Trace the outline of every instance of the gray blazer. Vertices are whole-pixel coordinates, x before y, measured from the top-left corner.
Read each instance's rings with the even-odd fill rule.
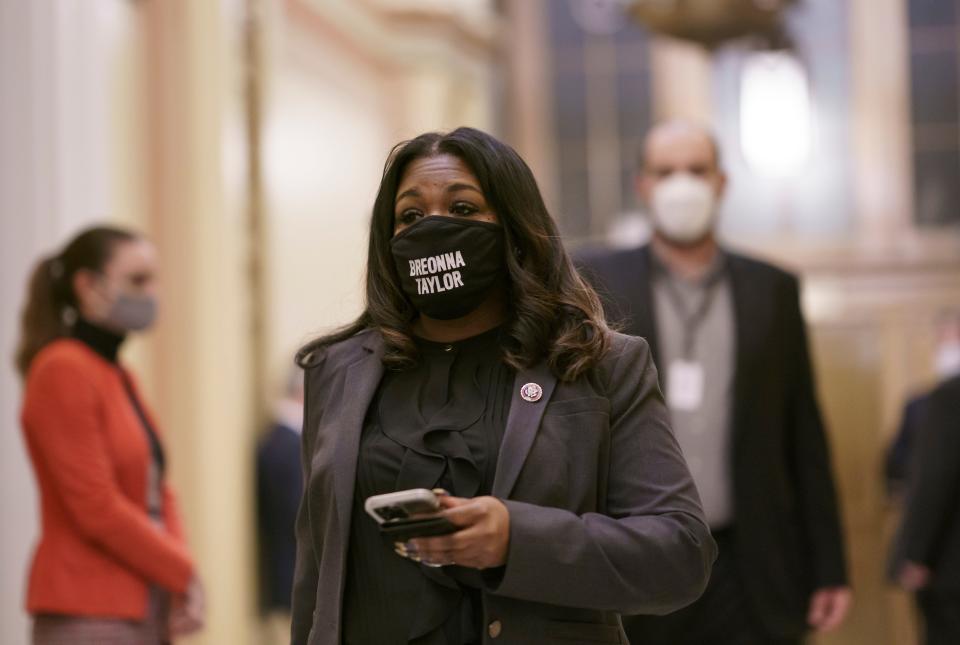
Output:
[[[627,643],[619,614],[665,614],[693,602],[705,588],[716,552],[693,482],[671,429],[646,341],[614,333],[611,350],[592,373],[571,383],[558,382],[544,364],[518,373],[493,485],[493,495],[504,501],[510,513],[510,539],[503,579],[483,591],[486,644]],[[293,596],[293,645],[340,645],[343,588],[359,440],[366,412],[384,372],[380,334],[369,330],[323,350],[306,371],[306,398],[302,456],[305,490],[296,525],[298,549]],[[544,392],[537,402],[524,401],[519,392],[525,383],[538,383]]]

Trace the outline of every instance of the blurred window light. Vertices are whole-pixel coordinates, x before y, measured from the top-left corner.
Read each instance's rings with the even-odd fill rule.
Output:
[[[740,94],[740,133],[742,150],[747,164],[757,174],[770,177],[787,177],[801,170],[809,157],[813,135],[813,119],[807,75],[802,63],[791,53],[784,50],[751,53],[745,61],[742,72]]]

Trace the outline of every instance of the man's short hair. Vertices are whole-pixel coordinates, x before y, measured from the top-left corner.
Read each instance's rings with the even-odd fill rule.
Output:
[[[699,132],[706,137],[712,149],[715,166],[718,170],[722,170],[722,153],[718,138],[715,132],[712,128],[691,120],[681,119],[673,119],[660,122],[651,127],[641,144],[638,156],[639,168],[642,172],[646,167],[646,150],[652,134],[661,129],[669,127],[676,127],[683,126],[693,131]]]

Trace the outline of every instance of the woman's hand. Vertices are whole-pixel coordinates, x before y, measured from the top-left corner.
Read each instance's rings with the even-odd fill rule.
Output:
[[[456,565],[479,569],[499,567],[506,563],[509,541],[510,516],[507,507],[498,499],[488,496],[466,499],[447,496],[440,496],[442,515],[460,529],[449,535],[414,539],[404,544],[397,544],[397,554],[431,565]]]
[[[172,637],[180,637],[189,635],[199,631],[203,628],[206,614],[205,595],[202,584],[196,575],[189,584],[186,595],[174,597],[171,609],[169,626]]]

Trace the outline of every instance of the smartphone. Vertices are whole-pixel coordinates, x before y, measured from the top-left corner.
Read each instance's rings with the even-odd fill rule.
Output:
[[[365,511],[378,523],[381,533],[389,536],[394,541],[404,542],[412,538],[445,535],[456,531],[457,527],[444,517],[437,515],[441,508],[437,494],[427,489],[410,489],[402,491],[374,496],[367,499],[364,505]]]

